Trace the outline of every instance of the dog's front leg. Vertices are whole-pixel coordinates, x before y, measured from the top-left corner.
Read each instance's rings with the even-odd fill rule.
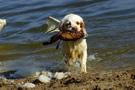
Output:
[[[80,73],[87,73],[86,67],[87,57],[87,51],[83,51],[83,52],[80,62]]]

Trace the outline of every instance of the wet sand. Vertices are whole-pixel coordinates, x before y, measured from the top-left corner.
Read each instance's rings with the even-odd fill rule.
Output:
[[[82,74],[78,75],[78,74],[71,75],[67,77],[60,80],[54,79],[52,79],[50,83],[42,83],[38,81],[36,77],[31,77],[19,79],[9,79],[5,80],[1,79],[0,82],[0,90],[105,90],[103,89],[110,90],[134,90],[135,88],[135,70],[125,70],[127,71],[106,72],[92,73]],[[22,87],[23,83],[22,85],[17,85],[18,83],[22,83],[20,82],[28,83],[26,82],[33,83],[36,85],[34,88],[30,88]]]

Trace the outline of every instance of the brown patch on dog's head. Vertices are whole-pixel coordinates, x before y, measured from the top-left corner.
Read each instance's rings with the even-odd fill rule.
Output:
[[[83,30],[85,27],[85,26],[84,22],[81,22],[80,26]]]

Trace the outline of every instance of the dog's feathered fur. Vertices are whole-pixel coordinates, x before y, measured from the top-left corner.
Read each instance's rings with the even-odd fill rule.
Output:
[[[67,15],[61,20],[59,29],[62,31],[70,30],[68,31],[76,30],[78,31],[83,30],[84,34],[84,38],[79,39],[75,41],[63,41],[62,43],[62,47],[63,53],[67,60],[69,66],[73,66],[76,60],[79,60],[80,62],[80,72],[83,73],[87,73],[86,67],[87,57],[87,46],[86,39],[84,39],[86,35],[85,25],[82,18],[79,16],[75,14],[69,14]]]

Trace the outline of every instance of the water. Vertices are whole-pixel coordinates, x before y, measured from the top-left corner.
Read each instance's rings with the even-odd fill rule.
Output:
[[[62,59],[62,55],[61,48],[57,50],[55,48],[57,43],[47,46],[42,46],[41,43],[49,39],[50,35],[43,35],[47,27],[46,20],[48,16],[51,16],[61,20],[66,14],[73,13],[80,15],[83,18],[86,25],[86,29],[90,37],[87,39],[88,49],[88,58],[87,67],[88,71],[114,70],[119,69],[129,69],[134,68],[135,64],[135,6],[135,0],[79,0],[75,1],[71,0],[66,1],[64,0],[61,1],[57,0],[50,0],[52,1],[44,0],[0,0],[0,19],[7,19],[7,26],[3,28],[2,32],[0,34],[0,73],[9,72],[16,70],[22,67],[29,66],[46,67],[50,68],[55,65],[59,65]]]

